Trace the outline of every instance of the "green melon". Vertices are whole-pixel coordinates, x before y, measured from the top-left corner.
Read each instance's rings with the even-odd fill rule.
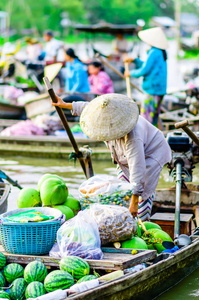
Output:
[[[6,281],[2,273],[0,273],[0,287],[5,287],[6,283]]]
[[[152,238],[157,239],[158,239],[160,240],[156,242],[158,243],[153,243],[153,245],[157,251],[159,253],[160,253],[164,250],[166,249],[162,246],[162,242],[165,241],[173,241],[169,235],[164,231],[159,229],[153,228],[151,229],[148,230],[148,231],[152,237]]]
[[[72,210],[68,207],[64,205],[56,205],[54,206],[53,207],[53,208],[58,209],[65,215],[66,219],[66,220],[70,219],[74,217],[74,214]]]
[[[10,297],[8,293],[4,291],[0,291],[0,300],[2,297],[2,299],[6,298],[4,299],[9,299],[10,300]]]
[[[0,270],[3,269],[3,268],[6,264],[6,259],[5,255],[1,252],[0,253]]]
[[[92,280],[95,279],[99,278],[98,277],[94,275],[87,275],[83,277],[78,280],[77,283],[79,283]]]
[[[146,221],[142,223],[145,225],[145,226],[147,230],[154,228],[162,230],[161,229],[161,227],[157,224],[152,222]]]
[[[36,207],[38,207],[42,206],[42,204],[39,192],[36,190],[32,188],[25,188],[21,190],[20,191],[17,198],[17,204],[18,208]]]
[[[40,193],[41,186],[43,182],[47,179],[51,178],[60,179],[65,184],[64,180],[59,176],[55,174],[45,174],[39,179],[38,184],[38,190]]]
[[[31,282],[29,285],[28,285],[26,289],[25,294],[26,299],[31,298],[36,298],[45,294],[46,294],[45,287],[44,289],[44,284],[40,282],[36,281]]]
[[[25,292],[27,284],[26,283],[24,279],[25,278],[18,278],[13,281],[12,286],[9,290],[9,294],[11,299],[14,300],[23,300],[25,296]]]
[[[78,280],[79,279],[90,273],[90,268],[88,263],[83,259],[79,257],[75,256],[68,256],[66,257],[61,259],[60,264],[60,270],[69,272],[74,278]]]
[[[65,184],[64,182],[59,179],[54,178],[51,178],[47,179],[42,183],[40,191],[41,199],[44,205],[45,206],[49,206],[60,205],[64,203],[68,195],[68,189]]]
[[[28,284],[34,281],[36,281],[43,282],[48,273],[47,270],[46,266],[41,262],[36,260],[37,261],[33,261],[26,266],[24,270],[24,278],[25,280]]]
[[[44,287],[47,292],[51,292],[56,290],[59,289],[66,289],[73,285],[74,283],[74,279],[72,276],[72,275],[65,271],[56,270],[49,273],[46,277],[44,281]]]
[[[8,283],[12,283],[15,279],[22,277],[23,277],[24,273],[24,271],[23,267],[19,264],[15,263],[12,263],[5,266],[4,270],[4,274],[5,278]]]
[[[122,241],[122,248],[137,249],[148,249],[146,242],[141,238],[139,237],[133,237],[132,239],[124,241],[123,243]]]
[[[72,209],[72,210],[75,216],[81,209],[80,202],[71,195],[69,194],[66,201],[65,201],[63,205],[65,205],[71,209]]]

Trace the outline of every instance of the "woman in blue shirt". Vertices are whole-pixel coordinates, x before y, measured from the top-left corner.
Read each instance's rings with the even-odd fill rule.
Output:
[[[167,83],[167,62],[166,64],[167,57],[166,50],[168,46],[167,40],[165,35],[161,28],[157,27],[141,31],[138,34],[141,40],[145,42],[151,46],[147,53],[147,60],[144,62],[138,58],[134,60],[129,59],[135,63],[136,69],[129,72],[125,72],[125,76],[130,76],[138,78],[143,76],[143,81],[142,88],[146,94],[145,99],[141,108],[141,115],[145,118],[151,123],[155,126],[161,128],[158,118],[160,111],[160,107],[163,97],[166,93]],[[125,60],[129,60],[126,57]]]
[[[65,91],[86,93],[90,91],[90,90],[87,71],[84,65],[75,54],[73,49],[71,48],[70,48],[66,50],[65,57],[66,64],[65,67]]]

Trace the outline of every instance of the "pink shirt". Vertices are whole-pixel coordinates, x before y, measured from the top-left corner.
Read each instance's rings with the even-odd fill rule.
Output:
[[[101,71],[97,74],[99,75],[94,75],[94,74],[89,76],[88,79],[89,79],[90,87],[92,93],[100,95],[108,93],[113,93],[114,91],[113,85],[112,81],[107,73],[103,71]]]

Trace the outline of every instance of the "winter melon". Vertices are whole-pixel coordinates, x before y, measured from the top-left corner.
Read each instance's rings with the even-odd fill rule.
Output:
[[[63,181],[59,179],[55,178],[49,178],[44,181],[41,186],[40,193],[41,199],[45,207],[46,206],[50,206],[59,205],[63,204],[66,200],[68,195],[68,189]]]
[[[54,206],[53,207],[53,208],[58,209],[65,215],[66,219],[66,220],[70,219],[74,217],[74,214],[72,210],[68,207],[64,205],[56,205]]]
[[[71,195],[69,194],[66,201],[65,201],[63,205],[65,205],[71,209],[72,209],[72,210],[75,216],[81,209],[80,202]]]
[[[137,249],[148,249],[146,242],[141,238],[139,237],[133,237],[132,239],[124,241],[123,243],[122,241],[122,248]]]
[[[18,208],[36,207],[38,207],[42,206],[42,204],[39,192],[36,190],[32,188],[23,188],[19,193],[17,199],[17,204]]]
[[[38,184],[38,190],[40,193],[41,186],[44,181],[50,178],[54,178],[59,179],[65,184],[64,180],[59,176],[55,174],[45,174],[39,179]]]

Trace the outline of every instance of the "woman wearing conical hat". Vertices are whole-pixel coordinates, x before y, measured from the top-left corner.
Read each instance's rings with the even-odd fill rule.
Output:
[[[141,115],[145,118],[151,123],[155,126],[161,129],[161,125],[158,119],[160,112],[160,105],[162,101],[163,97],[166,93],[167,83],[167,62],[166,64],[167,56],[166,50],[168,47],[166,36],[160,27],[139,31],[138,35],[140,39],[152,47],[147,51],[147,60],[144,62],[138,58],[134,59],[130,59],[127,57],[124,58],[125,62],[129,60],[135,62],[136,69],[130,71],[125,72],[125,76],[130,76],[138,78],[143,76],[142,88],[146,94],[145,99],[141,108]]]
[[[106,94],[98,97],[90,102],[79,102],[67,103],[63,102],[61,98],[57,97],[58,102],[52,105],[72,110],[73,115],[80,115],[80,125],[84,133],[92,139],[100,141],[105,141],[107,146],[111,153],[113,160],[118,166],[118,177],[131,183],[133,194],[129,209],[133,216],[137,215],[143,220],[149,220],[151,213],[153,196],[158,182],[160,173],[164,165],[171,160],[171,150],[164,137],[163,133],[139,115],[137,104],[131,99],[124,95],[116,94]],[[140,199],[138,204],[139,195]]]

